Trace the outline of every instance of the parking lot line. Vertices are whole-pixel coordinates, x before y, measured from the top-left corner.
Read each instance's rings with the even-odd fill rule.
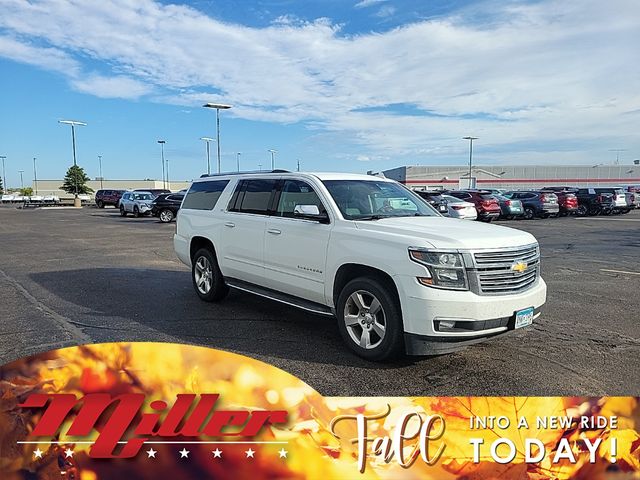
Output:
[[[634,272],[617,270],[607,269],[600,269],[600,271],[605,272],[619,273],[623,274],[636,275],[640,275],[640,272]]]
[[[597,217],[598,218],[590,217],[577,217],[576,220],[607,221],[617,221],[636,222],[640,222],[640,219],[626,218],[619,218]]]

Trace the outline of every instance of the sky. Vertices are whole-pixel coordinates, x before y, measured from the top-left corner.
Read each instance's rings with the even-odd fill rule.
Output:
[[[60,179],[72,162],[71,131],[57,120],[70,119],[88,123],[77,129],[78,164],[93,178],[99,176],[98,155],[102,156],[103,176],[108,179],[162,179],[159,139],[164,139],[171,180],[189,180],[206,171],[205,146],[200,137],[216,137],[215,111],[201,107],[206,101],[233,105],[221,113],[220,137],[222,171],[235,171],[238,151],[242,170],[270,167],[270,149],[275,149],[276,167],[294,170],[298,161],[304,171],[378,171],[403,165],[451,165],[468,163],[469,145],[462,137],[474,135],[474,164],[570,164],[629,163],[640,157],[640,6],[636,0],[491,0],[487,1],[439,0],[221,0],[182,2],[143,0],[30,0],[0,0],[0,155],[5,156],[8,187],[20,186],[19,170],[24,170],[25,185],[33,179],[33,157],[37,158],[38,179]],[[216,169],[216,145],[211,143],[212,170]]]

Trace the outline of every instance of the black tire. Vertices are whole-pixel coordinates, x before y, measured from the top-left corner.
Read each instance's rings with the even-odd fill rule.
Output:
[[[101,209],[105,207],[105,205],[103,201],[99,200],[96,203],[97,207]]]
[[[122,217],[126,217],[127,215],[127,213],[125,209],[124,210],[124,206],[121,205],[119,208],[120,212],[120,214]]]
[[[134,206],[133,210],[133,214],[134,218],[139,218],[140,214],[139,210],[137,206]]]
[[[524,218],[527,220],[533,220],[535,217],[535,212],[533,208],[529,207],[525,207],[524,210]]]
[[[392,285],[372,277],[360,277],[348,282],[342,290],[338,298],[336,313],[340,333],[348,348],[361,357],[371,361],[380,361],[392,359],[400,355],[404,348],[404,332],[401,311]],[[356,342],[359,332],[361,341],[363,337],[369,338],[370,344],[369,349]],[[370,308],[375,302],[371,299],[376,299],[380,305],[379,309],[372,313]],[[362,299],[361,303],[364,308],[360,309],[354,301],[354,296]],[[355,317],[355,322],[347,326],[347,315],[351,315],[351,321]],[[378,333],[384,321],[384,331],[382,337]]]
[[[581,217],[587,216],[589,213],[589,209],[586,205],[582,204],[580,204],[575,212],[576,216]]]
[[[164,223],[170,223],[174,218],[174,213],[169,209],[164,209],[159,212],[158,216],[161,222]]]
[[[219,268],[215,254],[209,248],[202,248],[196,252],[192,259],[192,282],[195,290],[200,299],[206,302],[216,302],[225,298],[228,294],[229,288],[225,283],[223,275]],[[202,274],[207,271],[208,283],[206,279],[202,284],[201,282]]]

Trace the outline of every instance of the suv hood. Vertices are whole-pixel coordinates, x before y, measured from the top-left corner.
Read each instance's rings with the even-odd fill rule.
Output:
[[[367,221],[356,221],[356,227],[361,230],[407,237],[407,241],[411,244],[411,238],[415,239],[414,244],[421,246],[417,239],[430,243],[433,248],[448,249],[478,249],[512,247],[525,245],[538,242],[533,235],[516,229],[467,220],[439,217],[398,217]]]

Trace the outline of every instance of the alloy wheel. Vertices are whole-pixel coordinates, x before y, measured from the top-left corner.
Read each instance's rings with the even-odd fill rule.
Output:
[[[380,345],[385,336],[387,323],[385,313],[380,301],[371,293],[364,290],[357,290],[350,295],[345,304],[343,316],[347,331],[352,341],[362,348],[367,349],[372,349]]]
[[[171,221],[173,218],[173,213],[169,210],[163,210],[160,214],[160,220],[165,223],[171,222]]]
[[[207,258],[201,255],[196,261],[194,274],[197,288],[199,292],[205,295],[208,294],[211,289],[213,281],[213,274],[211,264]]]

